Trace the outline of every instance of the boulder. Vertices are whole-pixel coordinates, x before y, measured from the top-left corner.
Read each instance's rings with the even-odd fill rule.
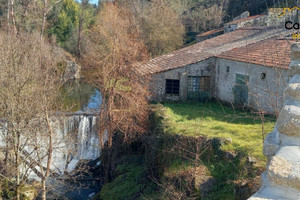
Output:
[[[282,110],[277,120],[277,128],[281,134],[282,133],[291,136],[300,136],[300,107],[299,107],[296,105],[285,105]]]
[[[63,76],[65,81],[72,80],[80,79],[80,75],[81,67],[73,61],[67,61],[67,65]]]

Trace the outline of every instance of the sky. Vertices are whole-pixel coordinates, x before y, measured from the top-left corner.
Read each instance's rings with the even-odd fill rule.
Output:
[[[94,4],[98,4],[98,0],[89,0],[89,3]],[[81,0],[78,0],[76,1],[81,2]]]
[[[98,0],[90,0],[89,2],[92,4],[98,4]]]

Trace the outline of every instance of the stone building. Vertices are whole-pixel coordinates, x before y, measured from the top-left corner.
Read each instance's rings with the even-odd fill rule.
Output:
[[[252,108],[278,114],[283,104],[283,95],[284,89],[289,81],[289,77],[287,71],[290,61],[290,49],[291,41],[280,38],[274,37],[259,42],[225,52],[217,56],[216,64],[215,93],[215,97],[223,101],[245,105]]]
[[[246,12],[236,18],[232,21],[225,24],[224,25],[224,33],[228,33],[229,32],[234,31],[240,28],[251,27],[277,27],[284,28],[285,22],[288,21],[299,22],[299,18],[298,13],[300,9],[297,7],[295,7],[291,9],[276,8],[272,8],[268,9],[268,13],[265,15],[261,15],[249,16],[249,13]],[[248,13],[248,17],[246,17],[247,15]]]
[[[289,66],[289,75],[292,77],[285,91],[285,101],[284,106],[279,116],[273,132],[268,135],[264,142],[264,155],[268,157],[268,160],[266,170],[262,175],[261,180],[261,186],[259,191],[250,198],[250,200],[282,199],[289,200],[293,200],[300,199],[300,143],[300,92],[300,48],[299,42],[292,45],[292,52],[291,54],[292,60]]]
[[[221,27],[217,29],[210,30],[206,32],[197,35],[196,37],[196,41],[199,42],[222,34],[225,33],[231,32],[242,28],[253,27],[275,27],[284,28],[285,26],[285,22],[287,21],[298,22],[299,24],[299,18],[298,13],[300,9],[297,7],[295,7],[291,9],[284,8],[286,9],[280,8],[269,8],[267,14],[250,16],[250,13],[247,11],[245,12],[233,19],[233,21],[226,23]]]
[[[251,16],[244,18],[238,19],[225,24],[224,27],[224,32],[226,33],[234,31],[240,28],[249,27],[263,27],[267,25],[266,22],[267,16],[265,15],[254,15],[256,16]]]
[[[184,101],[191,100],[204,101],[211,98],[216,98],[222,101],[249,107],[258,110],[278,114],[283,104],[283,94],[284,88],[289,81],[289,77],[287,71],[290,60],[290,50],[291,36],[295,31],[285,29],[284,22],[296,16],[297,13],[293,10],[284,14],[283,9],[270,9],[267,15],[261,15],[246,17],[250,13],[245,13],[232,22],[225,24],[223,28],[210,31],[199,35],[199,42],[193,45],[180,49],[168,54],[153,59],[139,68],[138,71],[143,74],[151,75],[151,81],[150,86],[152,93],[151,99],[154,101]]]
[[[275,26],[284,27],[284,25],[286,21],[290,21],[299,22],[299,18],[298,14],[299,10],[297,9],[286,10],[282,8],[270,8],[268,11],[268,17],[266,18],[266,22],[267,26]]]
[[[264,102],[259,102],[250,95],[251,90],[246,89],[247,95],[243,97],[243,86],[236,87],[239,78],[247,80],[247,84],[248,88],[254,88],[258,91],[258,96],[270,96],[270,94],[266,95],[267,92],[262,89],[275,85],[270,82],[276,76],[272,62],[264,63],[264,53],[255,51],[255,49],[262,50],[262,46],[273,43],[274,46],[289,45],[284,43],[285,40],[278,40],[274,39],[275,36],[279,37],[286,34],[286,30],[267,28],[244,28],[215,37],[193,45],[153,59],[139,68],[140,74],[151,74],[151,79],[152,101],[180,101],[193,100],[202,101],[212,98],[218,98],[223,101],[232,103],[236,102],[245,104],[245,105],[258,108],[258,106]],[[276,68],[285,77],[285,70],[289,58],[285,61],[282,57],[275,57],[284,63]],[[269,56],[275,53],[276,48],[270,44],[269,48]],[[273,110],[267,106],[262,108],[271,111]],[[251,87],[255,84],[259,85],[256,87]],[[259,57],[254,58],[258,53]],[[243,55],[250,55],[244,58]],[[277,91],[275,88],[270,91]],[[242,52],[240,57],[239,52]]]

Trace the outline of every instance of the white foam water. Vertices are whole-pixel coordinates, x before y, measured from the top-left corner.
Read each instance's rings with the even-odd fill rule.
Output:
[[[63,174],[65,171],[70,172],[75,169],[76,165],[79,160],[93,160],[97,159],[100,155],[99,139],[98,134],[98,121],[99,117],[95,115],[79,114],[75,114],[73,115],[56,117],[51,119],[51,125],[53,132],[53,148],[52,157],[51,170],[59,174]],[[31,153],[31,158],[33,158],[37,163],[41,160],[42,165],[46,168],[47,161],[47,157],[39,160],[36,153],[34,153],[34,141],[33,139],[29,141],[27,146],[25,147],[25,151]],[[48,137],[41,137],[37,140],[40,145],[40,150],[42,150],[42,156],[47,154]],[[0,128],[0,147],[5,147],[5,140],[7,132],[5,128],[5,123],[3,122]],[[29,179],[39,179],[38,175],[31,168],[29,175]],[[35,166],[35,169],[40,170],[38,166]]]

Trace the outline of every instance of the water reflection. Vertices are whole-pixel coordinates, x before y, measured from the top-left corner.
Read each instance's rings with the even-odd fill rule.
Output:
[[[101,106],[101,94],[99,90],[87,83],[82,81],[69,81],[63,86],[61,94],[63,103],[63,106],[64,110],[71,112],[92,112],[99,111]]]

